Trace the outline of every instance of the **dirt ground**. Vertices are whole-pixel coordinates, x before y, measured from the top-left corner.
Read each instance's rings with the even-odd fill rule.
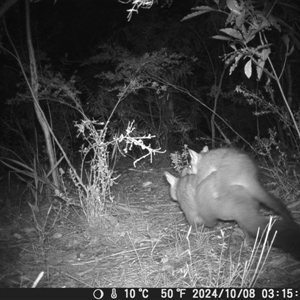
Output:
[[[214,229],[203,229],[196,233],[191,233],[178,204],[170,199],[168,185],[163,175],[164,171],[172,172],[168,156],[162,156],[152,164],[147,162],[134,168],[131,160],[120,161],[116,168],[116,173],[121,175],[112,189],[113,202],[109,203],[98,224],[89,225],[80,208],[76,206],[67,206],[61,201],[50,195],[41,197],[38,210],[33,214],[28,202],[33,200],[24,183],[20,183],[15,177],[8,178],[7,173],[1,177],[0,198],[1,211],[0,248],[0,287],[31,287],[41,271],[45,273],[36,287],[202,287],[249,286],[254,265],[248,274],[242,274],[245,262],[251,255],[251,248],[245,244],[243,232],[233,223],[221,223]],[[300,287],[300,263],[278,250],[272,249],[264,267],[255,283],[254,287]],[[72,191],[74,199],[78,196]]]

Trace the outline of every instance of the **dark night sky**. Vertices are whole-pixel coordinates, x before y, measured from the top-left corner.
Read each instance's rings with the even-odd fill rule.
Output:
[[[37,54],[44,53],[53,69],[69,76],[79,70],[85,60],[99,53],[97,46],[106,43],[112,46],[119,45],[128,50],[132,56],[142,57],[146,53],[150,53],[165,48],[172,53],[182,53],[188,56],[197,56],[198,63],[193,65],[195,76],[184,83],[188,85],[193,85],[206,97],[205,91],[209,90],[214,79],[211,61],[215,64],[214,68],[219,72],[225,63],[221,58],[223,54],[231,50],[226,49],[227,44],[211,38],[214,34],[219,34],[219,28],[223,27],[226,20],[227,14],[204,14],[181,23],[182,18],[191,13],[193,8],[196,4],[200,5],[205,1],[187,0],[175,0],[170,7],[155,4],[149,9],[140,8],[138,14],[134,12],[129,23],[127,19],[128,14],[127,10],[132,7],[132,3],[123,4],[115,0],[43,0],[30,3],[31,11],[31,23],[33,42]],[[8,30],[23,62],[28,62],[28,51],[26,42],[24,1],[18,1],[5,15]],[[19,71],[11,57],[2,51],[0,55],[0,63],[5,60],[6,68],[2,73],[1,79],[3,87],[1,93],[9,99],[16,90],[15,86],[19,81]],[[244,77],[243,61],[231,76],[225,76],[226,86],[231,91],[236,83],[245,82],[257,86],[255,76],[251,77],[251,81]],[[279,47],[273,47],[277,40],[278,44],[280,33],[276,30],[268,32],[269,42],[272,46],[272,59],[280,68],[284,54],[279,52]],[[278,10],[283,8],[293,16],[295,10],[290,10],[288,5],[293,3],[293,0],[279,3],[274,12],[278,15]],[[1,41],[4,46],[11,50],[8,40],[4,34]],[[221,0],[222,8],[227,9],[225,4],[227,0]],[[64,57],[68,59],[68,65],[61,63]],[[207,3],[215,4],[214,0],[208,0]],[[297,66],[293,65],[295,69],[294,74],[298,70]],[[282,11],[280,16],[285,20]],[[300,85],[294,85],[297,90]],[[6,75],[12,70],[11,75]],[[100,66],[106,70],[106,66]],[[174,76],[180,73],[176,71]]]
[[[103,40],[108,38],[112,31],[121,26],[126,26],[126,5],[122,5],[115,0],[107,1],[58,0],[57,2],[47,0],[32,5],[32,16],[37,19],[39,24],[41,24],[43,29],[52,35],[53,43],[56,47],[56,55],[63,56],[66,52],[70,57],[77,58],[88,55],[91,48]],[[43,38],[47,39],[48,36],[44,36]]]
[[[128,14],[127,10],[132,7],[131,3],[123,4],[116,0],[42,0],[37,2],[30,2],[31,26],[33,44],[37,54],[43,52],[54,69],[61,68],[63,58],[67,58],[70,63],[68,67],[69,74],[78,69],[84,60],[96,54],[98,45],[106,43],[120,45],[132,52],[142,56],[145,52],[159,51],[163,46],[180,52],[186,44],[183,40],[179,47],[178,39],[182,40],[180,33],[174,34],[174,30],[183,24],[179,21],[190,12],[195,0],[174,0],[170,7],[155,4],[149,9],[139,9],[138,13],[133,13],[131,20],[127,19]],[[28,61],[28,52],[26,40],[25,19],[25,1],[18,1],[4,15],[8,32],[23,62]],[[18,82],[18,69],[11,66],[16,64],[13,58],[5,52],[0,52],[0,65],[5,66],[2,71],[1,79],[3,87],[1,91],[6,94],[8,98],[12,96],[12,92],[15,88],[13,83]],[[12,48],[8,39],[4,33],[1,40],[3,46],[13,52]],[[170,38],[174,38],[173,47],[169,44]],[[9,76],[6,75],[11,72]]]
[[[184,1],[184,4],[175,0],[171,7],[166,7],[162,8],[158,5],[154,4],[151,9],[139,9],[139,13],[134,13],[129,23],[127,17],[128,14],[126,10],[133,6],[130,4],[124,4],[120,3],[116,0],[57,0],[56,2],[52,0],[45,0],[40,2],[31,4],[33,34],[34,36],[34,20],[36,20],[36,28],[37,40],[43,49],[42,43],[45,43],[47,48],[43,51],[51,50],[52,54],[57,58],[63,56],[67,53],[69,58],[74,59],[83,59],[90,55],[92,50],[97,44],[115,39],[119,44],[126,43],[126,38],[123,29],[139,23],[137,26],[143,27],[143,21],[149,21],[153,20],[153,22],[170,20],[172,22],[177,19],[178,23],[185,14],[190,12],[192,5],[192,1]]]

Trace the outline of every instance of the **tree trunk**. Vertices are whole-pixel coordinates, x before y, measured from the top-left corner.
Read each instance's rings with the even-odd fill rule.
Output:
[[[52,173],[53,182],[56,187],[59,188],[60,184],[58,173],[56,167],[56,162],[57,162],[52,141],[51,137],[51,133],[49,129],[49,125],[41,108],[39,103],[38,86],[38,77],[35,56],[32,41],[30,25],[30,4],[29,0],[26,0],[26,22],[27,42],[29,53],[30,64],[31,82],[31,90],[33,98],[33,102],[36,115],[40,125],[43,131],[45,139],[47,152]]]

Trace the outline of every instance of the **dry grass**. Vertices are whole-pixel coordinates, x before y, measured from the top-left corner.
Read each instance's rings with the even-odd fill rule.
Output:
[[[199,228],[197,232],[191,232],[177,203],[170,200],[168,184],[161,181],[164,169],[139,173],[135,172],[123,174],[124,182],[120,182],[113,194],[114,202],[110,203],[92,226],[87,221],[83,212],[76,206],[65,207],[63,202],[45,202],[35,217],[29,207],[22,211],[22,217],[5,216],[14,223],[6,224],[0,232],[1,244],[0,248],[2,260],[0,266],[2,276],[0,281],[1,287],[31,287],[41,271],[45,273],[36,287],[210,287],[299,287],[299,264],[283,253],[272,249],[265,263],[267,248],[257,247],[252,248],[245,243],[243,233],[240,228],[232,223],[221,223],[214,229]],[[36,227],[37,222],[43,226]]]

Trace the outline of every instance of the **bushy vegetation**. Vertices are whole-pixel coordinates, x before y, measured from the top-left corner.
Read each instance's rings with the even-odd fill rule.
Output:
[[[71,206],[79,209],[90,226],[115,222],[110,210],[115,200],[110,191],[118,176],[113,170],[120,156],[134,157],[133,167],[146,160],[152,161],[153,154],[161,155],[164,151],[173,152],[171,159],[177,171],[181,171],[188,163],[187,146],[199,151],[206,144],[211,148],[227,145],[245,148],[265,160],[267,166],[272,165],[271,173],[286,189],[286,193],[295,188],[299,178],[294,162],[299,160],[300,117],[299,110],[299,72],[295,63],[299,55],[299,26],[299,3],[278,0],[273,3],[249,0],[241,1],[199,1],[191,13],[186,1],[162,1],[162,9],[152,4],[156,1],[132,1],[132,9],[127,10],[130,21],[126,26],[112,27],[110,34],[96,33],[89,52],[75,61],[62,54],[58,55],[52,46],[62,30],[58,15],[53,13],[46,21],[35,14],[31,19],[26,5],[26,33],[19,40],[19,29],[14,28],[15,18],[12,14],[1,27],[5,38],[1,38],[0,50],[5,64],[0,71],[1,92],[3,101],[0,116],[0,153],[1,171],[17,178],[26,184],[26,193],[40,241],[42,244],[62,213],[67,214]],[[50,222],[48,218],[41,224],[37,218],[42,201],[46,198],[50,204],[47,216],[55,210],[56,218]],[[63,204],[57,212],[49,199],[59,199]],[[82,1],[80,14],[89,16],[88,4]],[[136,18],[134,13],[152,6],[141,18]],[[31,38],[30,20],[34,20],[36,37]],[[255,282],[257,276],[252,274],[250,286]],[[39,48],[35,41],[41,41]]]

